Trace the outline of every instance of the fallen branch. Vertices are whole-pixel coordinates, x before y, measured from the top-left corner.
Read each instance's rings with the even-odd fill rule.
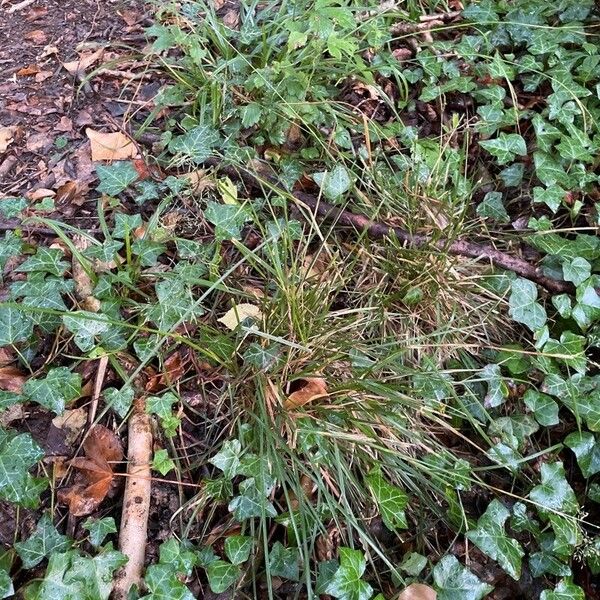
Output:
[[[151,475],[150,466],[152,447],[152,437],[150,416],[145,413],[143,400],[136,399],[133,412],[129,420],[128,437],[128,474],[126,481],[123,503],[119,543],[120,551],[128,557],[128,562],[120,569],[115,578],[113,588],[113,600],[125,600],[128,596],[130,588],[135,585],[139,588],[144,565],[151,491]]]
[[[477,259],[487,259],[492,265],[517,274],[538,284],[553,293],[574,293],[574,287],[570,282],[560,281],[544,275],[538,267],[521,258],[501,251],[488,244],[480,244],[463,240],[451,241],[443,238],[435,240],[430,236],[422,234],[413,234],[401,228],[370,220],[366,217],[331,205],[314,195],[303,192],[292,192],[294,198],[317,214],[336,223],[353,227],[360,231],[367,231],[372,237],[381,239],[392,236],[396,238],[408,248],[425,248],[432,247],[441,252],[447,252],[453,255]],[[219,159],[209,159],[206,163],[217,168],[231,177],[241,179],[248,185],[255,188],[265,184],[276,190],[283,190],[283,186],[270,175],[256,174],[223,164]]]

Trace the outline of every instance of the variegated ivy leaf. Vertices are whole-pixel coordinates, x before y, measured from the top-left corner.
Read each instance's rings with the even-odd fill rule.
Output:
[[[347,192],[352,185],[352,180],[346,168],[342,165],[338,165],[330,171],[326,171],[314,174],[313,179],[320,187],[322,192],[327,199],[334,201],[339,200],[341,196]]]
[[[110,165],[96,165],[96,173],[100,181],[100,185],[96,189],[100,192],[112,196],[117,196],[138,179],[139,175],[132,162],[128,161],[117,161]]]
[[[566,480],[564,467],[561,461],[554,463],[543,463],[541,467],[541,484],[533,488],[529,495],[530,500],[538,505],[538,510],[545,512],[559,511],[568,514],[575,514],[579,507],[574,491]]]
[[[215,239],[220,240],[241,239],[241,228],[246,222],[251,220],[251,215],[247,208],[242,205],[219,204],[218,202],[208,201],[204,214],[207,220],[215,226]]]
[[[540,600],[586,600],[586,596],[583,589],[570,581],[570,579],[562,579],[553,590],[544,590],[540,596]]]
[[[481,378],[488,383],[488,391],[485,397],[485,407],[492,408],[499,406],[504,403],[509,394],[508,386],[502,376],[500,366],[496,364],[488,364],[481,371]]]
[[[241,564],[247,561],[253,546],[254,540],[251,536],[237,535],[229,536],[225,539],[224,547],[225,554],[232,564],[237,565]]]
[[[366,561],[361,551],[348,548],[339,548],[340,561],[340,565],[326,587],[325,593],[342,600],[370,600],[373,590],[369,584],[361,579],[366,569]]]
[[[385,526],[392,531],[399,529],[404,529],[408,527],[407,521],[404,511],[408,503],[408,496],[404,491],[397,487],[388,483],[383,477],[379,470],[374,470],[366,478],[367,483],[376,503]]]
[[[67,367],[59,367],[50,370],[44,379],[29,379],[23,386],[22,393],[29,401],[33,401],[58,414],[62,414],[67,404],[81,395],[81,376],[76,373],[72,373]]]
[[[509,134],[502,132],[495,139],[480,141],[480,145],[492,155],[498,159],[498,164],[502,165],[512,161],[516,155],[525,156],[527,152],[526,144],[524,138],[518,134]]]
[[[522,559],[524,555],[524,551],[518,542],[505,533],[505,524],[511,512],[497,500],[493,500],[488,506],[485,513],[479,518],[476,529],[467,532],[467,538],[472,542],[483,552],[498,562],[503,569],[516,581],[520,578]]]
[[[173,138],[169,145],[169,150],[171,153],[181,155],[196,164],[203,162],[212,155],[214,149],[218,144],[220,139],[218,133],[211,127],[207,125],[200,125],[190,130],[184,134]]]
[[[224,592],[232,586],[237,581],[241,574],[240,567],[223,560],[217,560],[210,563],[206,568],[206,573],[211,591],[216,594],[220,594]]]
[[[587,432],[574,432],[565,437],[564,444],[574,452],[576,456],[578,464],[584,477],[588,478],[600,471],[600,445],[593,433]]]
[[[62,260],[63,254],[61,250],[53,248],[38,247],[36,254],[30,257],[15,270],[19,272],[44,272],[58,277],[63,275],[69,265],[68,262]]]
[[[455,556],[451,555],[446,555],[436,564],[433,570],[434,586],[437,592],[437,600],[481,600],[489,594],[493,589],[493,587],[483,582],[467,568],[461,564]]]
[[[546,312],[543,306],[537,302],[538,293],[536,285],[527,279],[517,278],[512,282],[511,293],[509,300],[509,314],[514,320],[527,326],[533,331],[540,329],[546,322],[547,318]]]
[[[69,548],[70,543],[67,537],[58,533],[51,519],[48,514],[44,514],[40,519],[33,534],[26,541],[14,543],[14,547],[22,562],[25,568],[29,569],[34,567],[51,554],[63,552]]]
[[[281,577],[293,581],[298,581],[300,577],[299,562],[300,557],[298,548],[294,547],[285,548],[280,542],[276,542],[269,553],[269,569],[271,576]]]
[[[108,332],[111,328],[111,324],[104,314],[97,313],[93,313],[86,311],[77,311],[79,312],[69,314],[63,316],[63,323],[66,329],[74,334],[73,342],[84,352],[89,352],[96,344],[96,337]]]
[[[0,347],[27,340],[33,334],[33,322],[23,311],[16,307],[4,305],[0,304]]]

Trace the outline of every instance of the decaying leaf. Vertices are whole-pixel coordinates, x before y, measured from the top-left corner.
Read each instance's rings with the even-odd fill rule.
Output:
[[[77,76],[83,75],[87,69],[97,62],[102,56],[104,52],[104,48],[100,48],[94,52],[82,54],[79,59],[71,62],[63,63],[63,67],[72,75]]]
[[[146,391],[155,392],[171,385],[181,379],[187,370],[188,360],[184,357],[180,351],[176,351],[169,356],[164,362],[162,372],[154,374],[149,378],[145,388]]]
[[[131,139],[123,133],[118,132],[112,133],[108,133],[96,131],[90,128],[86,128],[86,134],[91,144],[91,155],[92,161],[109,161],[126,160],[130,158],[134,158],[137,154],[137,148]]]
[[[290,394],[284,404],[284,408],[287,410],[293,410],[322,397],[327,396],[327,385],[325,379],[316,377],[312,378],[305,378],[301,380],[304,386]]]
[[[89,275],[80,262],[75,254],[72,256],[72,275],[75,282],[75,293],[78,300],[83,301],[92,295],[94,285]],[[73,244],[76,249],[82,251],[89,247],[91,244],[89,237],[79,234],[75,234],[73,237]]]
[[[57,415],[52,421],[52,424],[57,428],[63,430],[65,434],[64,441],[67,445],[74,443],[85,425],[88,417],[86,409],[81,408],[78,408],[70,410],[66,410],[61,415]]]
[[[123,460],[123,450],[120,440],[112,431],[101,425],[97,425],[92,428],[83,444],[85,458],[78,457],[71,460],[70,465],[79,471],[74,485],[59,491],[58,497],[61,502],[69,506],[69,512],[74,516],[84,516],[93,512],[100,504],[111,490],[114,484],[113,463]]]
[[[5,152],[10,144],[14,141],[14,135],[17,129],[17,126],[11,126],[9,127],[0,127],[0,154]]]
[[[26,377],[17,367],[11,366],[0,367],[0,390],[18,393],[20,393],[23,385],[26,381]]]
[[[235,330],[238,325],[248,318],[258,321],[262,319],[263,315],[260,309],[255,305],[247,303],[241,303],[236,305],[226,312],[218,321],[231,330]]]
[[[417,583],[413,583],[403,590],[397,598],[397,600],[436,600],[437,594],[434,589],[424,584]]]

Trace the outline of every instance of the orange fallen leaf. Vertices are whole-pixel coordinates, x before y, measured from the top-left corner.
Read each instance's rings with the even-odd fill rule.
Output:
[[[0,390],[18,393],[20,393],[23,385],[27,378],[17,367],[11,366],[0,367]]]
[[[36,65],[35,64],[31,64],[26,67],[19,69],[16,73],[17,76],[25,77],[26,76],[34,75],[40,72],[40,68]]]
[[[397,600],[436,600],[437,594],[433,588],[424,584],[417,583],[413,583],[403,590],[397,598]]]
[[[112,431],[101,425],[96,425],[90,431],[83,444],[85,457],[77,457],[70,461],[71,466],[78,470],[75,485],[59,490],[58,496],[59,501],[69,506],[69,512],[74,516],[84,516],[90,514],[98,507],[114,486],[114,475],[112,463],[121,461],[123,457],[123,450],[120,440]]]
[[[131,139],[123,133],[118,132],[108,133],[96,131],[90,128],[86,128],[86,134],[91,144],[91,155],[92,161],[101,161],[124,160],[137,156],[137,148]]]
[[[287,410],[293,410],[313,401],[319,398],[327,396],[327,385],[325,379],[316,377],[305,378],[300,381],[304,382],[302,387],[290,394],[284,404],[284,408]]]

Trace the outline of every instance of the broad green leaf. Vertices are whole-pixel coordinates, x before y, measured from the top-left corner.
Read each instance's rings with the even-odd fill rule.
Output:
[[[106,194],[110,196],[117,196],[138,179],[139,175],[132,162],[126,161],[117,161],[110,165],[96,165],[96,173],[100,181],[100,185],[96,188],[98,192]]]
[[[12,344],[27,340],[33,334],[33,321],[22,311],[14,307],[3,305],[0,302],[0,347]]]
[[[169,146],[169,151],[174,154],[179,154],[190,159],[194,163],[198,164],[208,159],[219,142],[219,134],[211,127],[207,125],[200,125],[190,130],[183,135],[174,137]]]
[[[561,334],[560,340],[549,339],[545,344],[543,348],[544,352],[555,357],[555,359],[561,362],[567,366],[584,375],[587,369],[587,359],[585,355],[585,350],[586,338],[575,334],[570,331],[566,331]]]
[[[540,600],[586,600],[585,594],[582,588],[574,584],[568,579],[562,579],[556,586],[553,591],[545,590],[540,594]]]
[[[158,261],[158,257],[166,251],[166,245],[147,239],[136,239],[131,246],[132,252],[139,257],[141,267],[151,267],[156,265]]]
[[[505,208],[502,199],[502,194],[499,192],[488,192],[482,201],[477,207],[476,211],[479,216],[492,219],[500,223],[507,223],[510,221],[510,217]]]
[[[427,564],[427,558],[421,554],[415,552],[411,552],[404,557],[402,562],[399,567],[410,576],[413,577],[417,577],[423,570]]]
[[[14,597],[14,587],[10,576],[8,572],[4,569],[0,569],[0,598],[4,599],[5,598]]]
[[[28,473],[29,469],[39,461],[45,454],[28,433],[16,434],[0,429],[0,499],[6,500],[30,507],[37,506],[39,494],[48,484],[44,479],[35,479]]]
[[[551,549],[553,554],[562,559],[568,561],[572,557],[576,547],[580,546],[582,542],[582,532],[577,517],[554,514],[549,514],[549,520],[554,534],[554,538]]]
[[[215,239],[218,241],[236,239],[241,239],[241,228],[246,222],[251,220],[251,215],[247,209],[242,205],[219,204],[213,201],[208,201],[204,214],[207,220],[215,226]]]
[[[50,370],[44,379],[29,379],[23,386],[22,393],[29,401],[33,401],[58,414],[62,414],[68,403],[79,397],[81,393],[81,376],[76,373],[72,373],[67,367],[58,367]]]
[[[110,517],[106,517],[99,519],[94,519],[89,516],[83,524],[83,528],[89,532],[89,538],[90,542],[94,548],[99,548],[108,534],[117,532],[117,530],[114,518]]]
[[[549,574],[559,577],[571,576],[572,572],[570,567],[548,551],[541,551],[530,554],[529,558],[529,562],[531,573],[535,578],[540,577],[545,574]]]
[[[505,531],[505,524],[510,515],[510,511],[497,500],[493,500],[488,506],[485,513],[478,520],[476,529],[467,532],[466,536],[472,542],[483,552],[498,562],[503,569],[516,581],[520,578],[522,559],[524,555],[523,549],[515,539],[508,537]]]
[[[341,196],[349,190],[352,185],[352,180],[346,168],[342,165],[338,165],[331,170],[313,174],[313,178],[326,198],[333,201],[339,200]]]
[[[29,206],[26,199],[22,197],[4,197],[0,199],[0,215],[7,219],[11,219],[16,217]]]
[[[150,596],[144,596],[144,600],[194,600],[194,596],[190,591],[185,584],[181,582],[177,576],[176,565],[173,565],[161,563],[150,565],[147,569],[144,581],[150,593]]]
[[[554,213],[559,209],[567,193],[560,187],[556,185],[551,185],[544,188],[537,186],[533,188],[533,199],[535,203],[545,203],[552,211]]]
[[[112,232],[112,236],[117,239],[125,239],[130,237],[134,231],[143,225],[143,221],[141,215],[137,213],[133,214],[128,214],[119,212],[114,215],[114,227]]]
[[[575,257],[569,261],[565,261],[562,266],[564,278],[567,281],[573,282],[575,286],[578,286],[591,276],[591,265],[587,260],[581,257]]]
[[[73,556],[71,567],[64,575],[64,581],[66,585],[71,586],[75,583],[79,583],[83,592],[80,596],[75,595],[75,599],[80,598],[86,600],[108,600],[113,587],[113,576],[116,570],[127,562],[127,557],[120,552],[111,549],[100,553],[92,558],[80,556]]]
[[[300,576],[299,565],[299,549],[294,547],[285,548],[280,542],[276,542],[270,551],[268,560],[269,564],[269,571],[271,576],[280,577],[293,581],[299,581]]]
[[[576,456],[578,464],[584,477],[588,478],[600,471],[600,445],[593,434],[589,432],[574,432],[565,437],[564,444],[572,450]]]
[[[224,545],[225,554],[231,563],[235,565],[239,565],[247,561],[253,546],[253,538],[249,536],[239,535],[234,535],[226,538]]]
[[[488,386],[488,391],[485,397],[485,406],[488,408],[494,408],[499,406],[504,403],[509,394],[508,386],[501,374],[501,369],[499,365],[495,364],[488,364],[481,371],[481,379],[487,382]]]
[[[518,471],[524,458],[513,448],[504,443],[500,442],[492,446],[491,446],[487,453],[490,459],[513,472]]]
[[[366,561],[361,551],[343,547],[339,549],[340,565],[326,587],[325,593],[341,600],[370,600],[373,590],[369,584],[361,579],[366,569]]]
[[[525,168],[523,163],[515,163],[505,168],[499,173],[499,176],[503,182],[505,187],[517,187],[521,185],[524,176]]]
[[[433,570],[434,586],[437,592],[437,600],[481,600],[494,589],[493,587],[483,582],[467,568],[462,565],[454,555],[446,555],[437,563]]]
[[[555,425],[559,423],[559,419],[558,415],[559,409],[558,404],[549,396],[533,389],[528,389],[523,398],[525,404],[529,410],[533,412],[534,417],[539,424],[546,427]]]
[[[540,428],[534,418],[529,415],[522,415],[516,414],[509,417],[499,417],[491,422],[489,428],[489,435],[501,437],[507,445],[516,450],[521,450],[526,444],[528,438]]]
[[[194,567],[198,562],[198,554],[194,550],[192,545],[189,541],[179,542],[176,538],[171,538],[161,544],[159,552],[159,562],[168,566],[175,570],[176,573],[183,574],[187,577],[191,575]]]
[[[166,449],[160,449],[155,451],[151,466],[152,469],[158,471],[163,477],[167,474],[172,470],[176,468],[174,461],[170,458]]]
[[[527,279],[518,278],[513,281],[509,301],[509,314],[514,320],[527,326],[533,331],[540,329],[546,322],[547,318],[545,309],[537,302],[538,292],[535,284]]]
[[[252,102],[248,104],[243,108],[241,112],[242,122],[242,126],[246,128],[252,127],[258,123],[262,115],[262,109],[259,103]]]
[[[65,256],[62,251],[54,248],[38,247],[36,254],[30,257],[18,267],[15,270],[19,272],[28,272],[26,273],[39,272],[48,273],[58,277],[63,275],[69,264],[61,259]]]
[[[373,496],[385,526],[392,531],[399,529],[406,529],[408,526],[404,510],[408,503],[408,496],[404,491],[397,487],[386,482],[379,470],[375,470],[367,475],[366,481]]]
[[[568,514],[575,514],[579,508],[575,494],[565,477],[564,466],[560,461],[555,463],[543,463],[541,466],[541,484],[533,488],[529,495],[530,500],[538,505],[538,510],[545,512],[559,511]]]
[[[582,257],[589,261],[593,260],[600,257],[600,239],[596,237],[585,234],[577,234],[574,239],[568,239],[558,234],[544,232],[539,234],[527,236],[525,240],[537,249],[548,254],[558,256],[564,260],[572,260],[578,257]]]
[[[63,316],[63,323],[66,329],[75,335],[73,340],[82,352],[88,352],[93,349],[96,344],[96,338],[109,331],[112,326],[106,316],[99,313],[94,313],[86,311],[79,311],[77,312]]]
[[[518,134],[509,134],[502,132],[495,139],[480,141],[479,144],[493,156],[497,158],[500,165],[506,164],[512,160],[516,155],[523,156],[527,154],[526,144],[524,138]]]
[[[0,239],[0,277],[1,279],[2,272],[9,258],[20,254],[23,242],[19,236],[11,231],[5,232],[4,239]]]
[[[155,414],[160,417],[164,418],[170,416],[172,413],[172,406],[180,401],[179,400],[176,395],[171,392],[167,392],[160,396],[151,396],[146,399],[145,409],[148,414]]]
[[[213,593],[219,594],[224,592],[232,586],[237,581],[240,576],[240,567],[222,560],[217,560],[210,563],[206,568],[206,572],[210,588]]]
[[[544,152],[534,152],[534,158],[535,172],[537,177],[544,186],[549,187],[557,184],[569,189],[571,182],[569,176],[563,168],[552,155]]]
[[[224,442],[220,451],[208,461],[221,470],[226,478],[232,478],[237,474],[241,463],[240,459],[242,454],[241,443],[237,440],[229,440]]]
[[[25,542],[15,542],[14,547],[23,564],[24,568],[29,569],[34,567],[44,559],[52,554],[66,551],[70,547],[70,543],[67,537],[58,533],[51,519],[48,514],[44,514],[39,520],[33,534]]]
[[[118,390],[115,388],[106,388],[103,392],[104,398],[106,405],[116,412],[121,418],[125,418],[131,407],[135,394],[134,389],[130,386],[126,386]]]
[[[277,516],[277,512],[272,504],[268,499],[264,489],[259,489],[257,483],[254,478],[249,478],[242,482],[239,486],[240,495],[232,499],[228,507],[229,511],[233,513],[237,521],[241,522],[247,519],[267,516],[272,517]]]

